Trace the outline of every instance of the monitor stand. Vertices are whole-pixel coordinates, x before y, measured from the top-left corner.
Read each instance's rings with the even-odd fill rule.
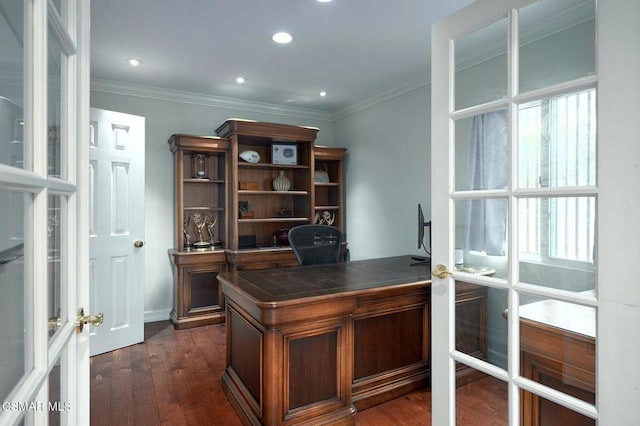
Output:
[[[410,264],[410,266],[425,265],[430,265],[431,263],[431,259],[426,257],[418,256],[412,256],[411,258],[417,262],[415,262]]]

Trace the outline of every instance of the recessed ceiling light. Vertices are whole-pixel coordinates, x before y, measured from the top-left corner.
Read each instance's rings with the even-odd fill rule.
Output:
[[[292,37],[289,33],[285,32],[278,32],[273,35],[272,38],[273,41],[280,44],[287,44],[291,42],[293,38]]]
[[[142,61],[136,58],[131,58],[127,59],[127,61],[132,67],[136,67],[142,64]]]
[[[330,2],[333,0],[317,0],[317,2],[325,3],[326,2]]]
[[[327,92],[325,91],[321,91],[320,93],[319,91],[319,96],[323,97],[327,96]]]
[[[246,81],[244,77],[239,76],[239,77],[236,78],[236,82],[240,84],[246,83],[244,82]]]

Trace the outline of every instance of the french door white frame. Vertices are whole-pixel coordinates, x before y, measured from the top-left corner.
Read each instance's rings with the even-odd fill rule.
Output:
[[[623,266],[636,264],[640,256],[640,221],[632,220],[640,209],[637,186],[640,181],[640,146],[637,126],[640,110],[637,94],[640,90],[640,50],[636,45],[640,32],[637,22],[640,17],[640,3],[634,0],[607,0],[597,4],[597,76],[589,77],[533,94],[534,97],[581,87],[598,87],[598,187],[582,189],[580,194],[597,196],[598,214],[596,228],[598,244],[597,298],[581,297],[563,297],[567,301],[597,307],[596,407],[561,393],[543,389],[536,383],[519,377],[518,290],[559,298],[557,291],[519,286],[516,291],[510,283],[517,280],[517,269],[511,260],[508,280],[483,279],[465,275],[464,280],[509,290],[509,327],[508,372],[455,351],[455,334],[453,277],[442,280],[434,278],[432,288],[432,417],[434,425],[455,425],[455,361],[461,361],[507,382],[509,391],[509,419],[512,426],[519,423],[519,388],[531,390],[593,418],[601,425],[633,424],[640,416],[640,370],[636,367],[640,354],[640,341],[634,336],[640,323],[640,285],[637,276]],[[456,198],[464,199],[464,194],[454,195],[453,143],[454,119],[482,110],[453,112],[452,71],[455,67],[452,54],[454,37],[471,33],[534,1],[530,0],[478,0],[434,27],[432,41],[432,184],[433,264],[443,264],[453,271],[454,259],[453,203]],[[510,107],[510,121],[515,119],[512,105],[525,100],[516,96],[484,106],[488,110],[504,105]],[[510,189],[506,192],[482,193],[483,197],[501,196],[508,199],[512,206],[515,199],[527,194]],[[510,218],[510,259],[514,259],[516,231],[513,209]],[[513,95],[515,69],[510,65],[509,93]],[[518,22],[511,17],[510,44],[516,45],[514,26]],[[512,157],[512,168],[517,167]]]
[[[76,334],[76,311],[79,305],[89,309],[88,286],[78,287],[77,282],[88,283],[88,239],[87,200],[89,97],[89,34],[90,0],[62,0],[59,12],[52,0],[15,0],[24,2],[23,50],[24,54],[24,169],[0,165],[0,188],[25,194],[24,242],[25,288],[25,362],[28,370],[6,400],[17,405],[4,405],[0,415],[0,424],[14,424],[22,421],[27,425],[47,425],[49,420],[49,402],[58,403],[62,425],[89,424],[89,333]],[[48,170],[48,56],[48,39],[55,37],[66,57],[61,63],[61,72],[60,155],[61,178],[51,177]],[[53,336],[49,339],[48,318],[49,287],[47,234],[48,198],[53,195],[61,197],[60,295],[61,325]],[[60,401],[49,401],[49,375],[53,367],[60,367]]]
[[[78,2],[77,53],[77,91],[76,95],[77,121],[76,167],[77,171],[77,208],[76,227],[77,231],[76,264],[77,275],[75,285],[77,307],[86,307],[85,313],[94,314],[90,301],[89,244],[90,202],[89,173],[90,103],[90,20],[91,0],[75,0]],[[82,334],[76,335],[75,348],[70,347],[69,351],[75,358],[75,377],[69,377],[68,387],[77,405],[77,409],[70,418],[68,424],[86,425],[90,424],[90,337],[89,330],[85,330]]]

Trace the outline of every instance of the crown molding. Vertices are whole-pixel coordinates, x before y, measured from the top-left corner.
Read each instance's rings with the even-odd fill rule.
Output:
[[[91,79],[91,91],[111,94],[131,96],[164,101],[176,102],[248,112],[262,113],[306,119],[332,122],[332,113],[302,108],[294,108],[280,105],[215,96],[175,90],[97,79]]]
[[[420,88],[429,84],[431,77],[429,73],[423,73],[419,75],[391,87],[376,95],[369,97],[357,102],[343,107],[335,111],[332,115],[332,122],[362,111],[406,93]]]
[[[392,87],[380,93],[357,102],[340,108],[333,112],[327,112],[301,108],[295,108],[279,105],[210,95],[206,95],[189,92],[98,79],[91,79],[91,91],[119,95],[131,96],[164,101],[177,102],[249,112],[264,113],[298,118],[332,122],[367,109],[406,93],[424,86],[430,83],[430,74],[424,73]]]

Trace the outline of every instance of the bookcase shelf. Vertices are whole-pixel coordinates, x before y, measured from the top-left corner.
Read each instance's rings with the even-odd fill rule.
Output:
[[[282,242],[282,235],[295,226],[330,219],[323,224],[332,224],[345,233],[344,204],[344,160],[347,149],[315,146],[317,128],[232,119],[225,121],[216,131],[218,136],[172,135],[168,142],[174,157],[175,179],[175,247],[169,250],[174,273],[174,307],[170,316],[177,329],[224,321],[224,304],[217,279],[218,272],[233,270],[276,268],[298,265],[291,247]],[[292,147],[296,164],[277,164],[278,157],[272,159],[273,144]],[[273,181],[282,174],[290,181],[290,189],[286,191],[274,191]],[[256,164],[240,159],[240,152],[256,151],[261,159]],[[325,181],[317,182],[316,171],[321,171]],[[195,245],[197,241],[205,245]]]
[[[287,195],[294,196],[307,196],[311,193],[308,191],[298,191],[294,190],[286,191],[263,191],[243,190],[239,190],[238,193],[240,195],[265,195],[270,196],[268,195],[279,196]]]
[[[313,206],[315,190],[313,183],[314,155],[314,143],[318,129],[314,128],[239,120],[228,120],[215,131],[219,136],[231,140],[230,159],[230,168],[234,177],[231,182],[229,210],[230,214],[228,251],[240,251],[240,240],[252,242],[256,248],[272,245],[276,235],[284,229],[303,223],[311,223],[314,212]],[[279,259],[267,262],[259,253],[251,258],[240,256],[231,256],[230,269],[236,270],[297,264],[291,250],[283,250]],[[279,164],[274,145],[290,147],[292,154],[287,160],[296,164]],[[291,189],[287,191],[273,191],[273,182],[281,173],[289,180]],[[240,158],[240,153],[247,150],[256,151],[261,159],[255,163],[246,162]],[[287,212],[291,216],[281,217],[279,212]],[[240,189],[240,182],[244,188],[252,189]],[[269,256],[273,257],[274,253],[270,252]],[[247,248],[243,242],[243,249]],[[248,215],[253,217],[241,217]]]
[[[346,155],[346,149],[337,147],[316,146],[314,160],[314,223],[329,224],[340,229],[343,233],[343,240],[346,241],[346,232],[344,210],[345,203],[344,198],[344,162]],[[318,181],[324,179],[329,181]]]
[[[229,140],[223,138],[177,134],[168,139],[174,158],[176,206],[175,214],[176,247],[168,251],[172,262],[174,278],[174,305],[170,315],[175,328],[179,329],[224,321],[224,305],[217,279],[217,273],[227,270],[225,247],[227,236],[228,213],[227,208],[228,190],[230,177],[228,163]],[[201,162],[196,166],[196,159]],[[198,177],[198,173],[205,175]]]
[[[260,169],[308,169],[311,167],[307,165],[287,165],[283,164],[263,163],[242,163],[238,162],[238,168],[245,168],[249,169],[253,168]]]

